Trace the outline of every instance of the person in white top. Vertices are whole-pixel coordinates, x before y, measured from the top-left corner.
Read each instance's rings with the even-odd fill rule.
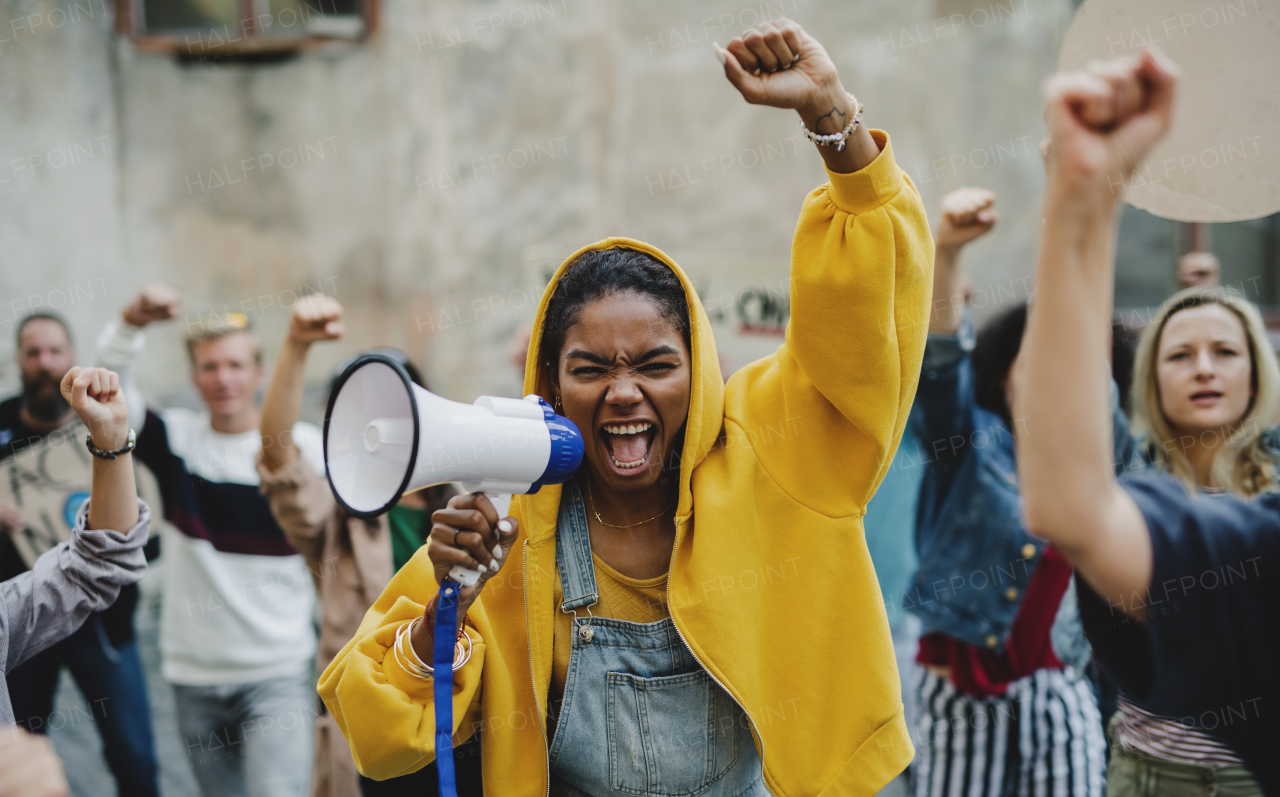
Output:
[[[160,641],[163,677],[173,685],[180,729],[199,786],[206,797],[306,795],[309,787],[313,724],[320,711],[313,684],[316,645],[314,585],[301,555],[289,544],[260,491],[254,458],[261,445],[256,395],[264,380],[261,352],[246,317],[235,312],[189,331],[187,342],[195,383],[207,411],[147,409],[136,387],[135,365],[145,345],[143,326],[175,317],[180,297],[166,286],[150,285],[98,337],[98,362],[119,372],[137,437],[136,456],[152,470],[159,483],[169,528],[162,533],[161,552],[164,573]],[[315,426],[298,422],[289,441],[312,467],[323,473],[322,435]]]

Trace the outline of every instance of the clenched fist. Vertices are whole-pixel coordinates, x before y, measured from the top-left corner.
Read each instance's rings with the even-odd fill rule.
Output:
[[[946,195],[941,202],[941,217],[935,241],[937,247],[959,247],[977,238],[991,230],[998,220],[998,212],[993,208],[996,198],[992,192],[978,188],[960,188]]]
[[[92,368],[72,367],[63,378],[60,386],[62,394],[89,430],[95,447],[105,450],[115,450],[125,446],[128,438],[128,412],[124,396],[116,373],[104,368]]]
[[[730,41],[726,48],[714,45],[723,66],[726,77],[749,103],[796,110],[807,130],[822,135],[840,134],[851,126],[858,109],[841,83],[835,65],[821,44],[794,21],[782,18],[769,22],[762,22]],[[840,146],[823,146],[818,149],[830,170],[842,173],[858,171],[873,161],[881,151],[864,124],[842,140]]]
[[[343,309],[336,299],[322,294],[313,294],[299,300],[293,305],[288,336],[291,342],[303,344],[340,338],[344,330],[342,321]]]
[[[1044,89],[1046,122],[1049,130],[1048,167],[1051,178],[1070,188],[1089,187],[1093,196],[1103,192],[1110,193],[1133,173],[1144,157],[1166,133],[1171,125],[1174,96],[1178,80],[1178,67],[1161,55],[1148,49],[1139,56],[1119,58],[1090,65],[1089,71],[1057,74],[1047,80]]]
[[[749,103],[797,110],[826,102],[839,84],[837,70],[822,45],[792,20],[782,18],[772,22],[763,22],[730,41],[721,55],[727,77]]]
[[[126,322],[136,327],[142,327],[154,322],[168,320],[177,316],[182,301],[177,293],[163,284],[153,283],[143,287],[132,303],[122,311],[122,316]]]

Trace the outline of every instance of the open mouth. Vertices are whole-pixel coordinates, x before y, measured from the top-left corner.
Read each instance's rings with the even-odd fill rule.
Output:
[[[1215,391],[1201,391],[1192,395],[1191,399],[1193,403],[1202,404],[1212,403],[1222,398],[1223,393]]]
[[[645,465],[651,453],[656,433],[654,424],[647,422],[625,424],[607,424],[602,427],[602,438],[611,460],[616,469],[623,471],[636,470]]]

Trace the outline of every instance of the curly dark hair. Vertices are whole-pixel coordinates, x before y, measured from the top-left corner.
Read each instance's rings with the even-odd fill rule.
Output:
[[[972,353],[975,404],[996,414],[1011,428],[1013,424],[1004,389],[1004,381],[1019,352],[1027,320],[1027,304],[1021,303],[990,320],[978,333],[975,347]]]
[[[1011,429],[1013,425],[1004,389],[1004,381],[1020,350],[1027,320],[1028,306],[1023,302],[990,320],[979,332],[972,356],[975,404],[999,415]],[[1112,375],[1119,390],[1120,405],[1127,413],[1130,401],[1130,385],[1134,362],[1134,335],[1118,322],[1113,320],[1111,362]]]
[[[653,256],[633,249],[617,247],[608,249],[587,251],[574,260],[563,273],[547,306],[544,318],[540,350],[546,358],[558,359],[568,331],[577,322],[583,308],[598,299],[628,293],[635,293],[649,298],[656,303],[661,313],[681,334],[687,346],[691,346],[691,326],[687,298],[682,284],[673,270]]]

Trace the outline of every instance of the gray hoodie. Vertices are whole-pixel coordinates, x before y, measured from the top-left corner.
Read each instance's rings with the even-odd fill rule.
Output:
[[[126,532],[85,528],[90,501],[86,501],[78,512],[71,539],[56,546],[39,557],[31,570],[0,584],[0,727],[14,724],[14,718],[5,675],[21,663],[76,631],[92,613],[106,609],[115,601],[122,587],[141,579],[147,568],[142,547],[148,539],[151,513],[146,503],[140,500],[138,524]]]

